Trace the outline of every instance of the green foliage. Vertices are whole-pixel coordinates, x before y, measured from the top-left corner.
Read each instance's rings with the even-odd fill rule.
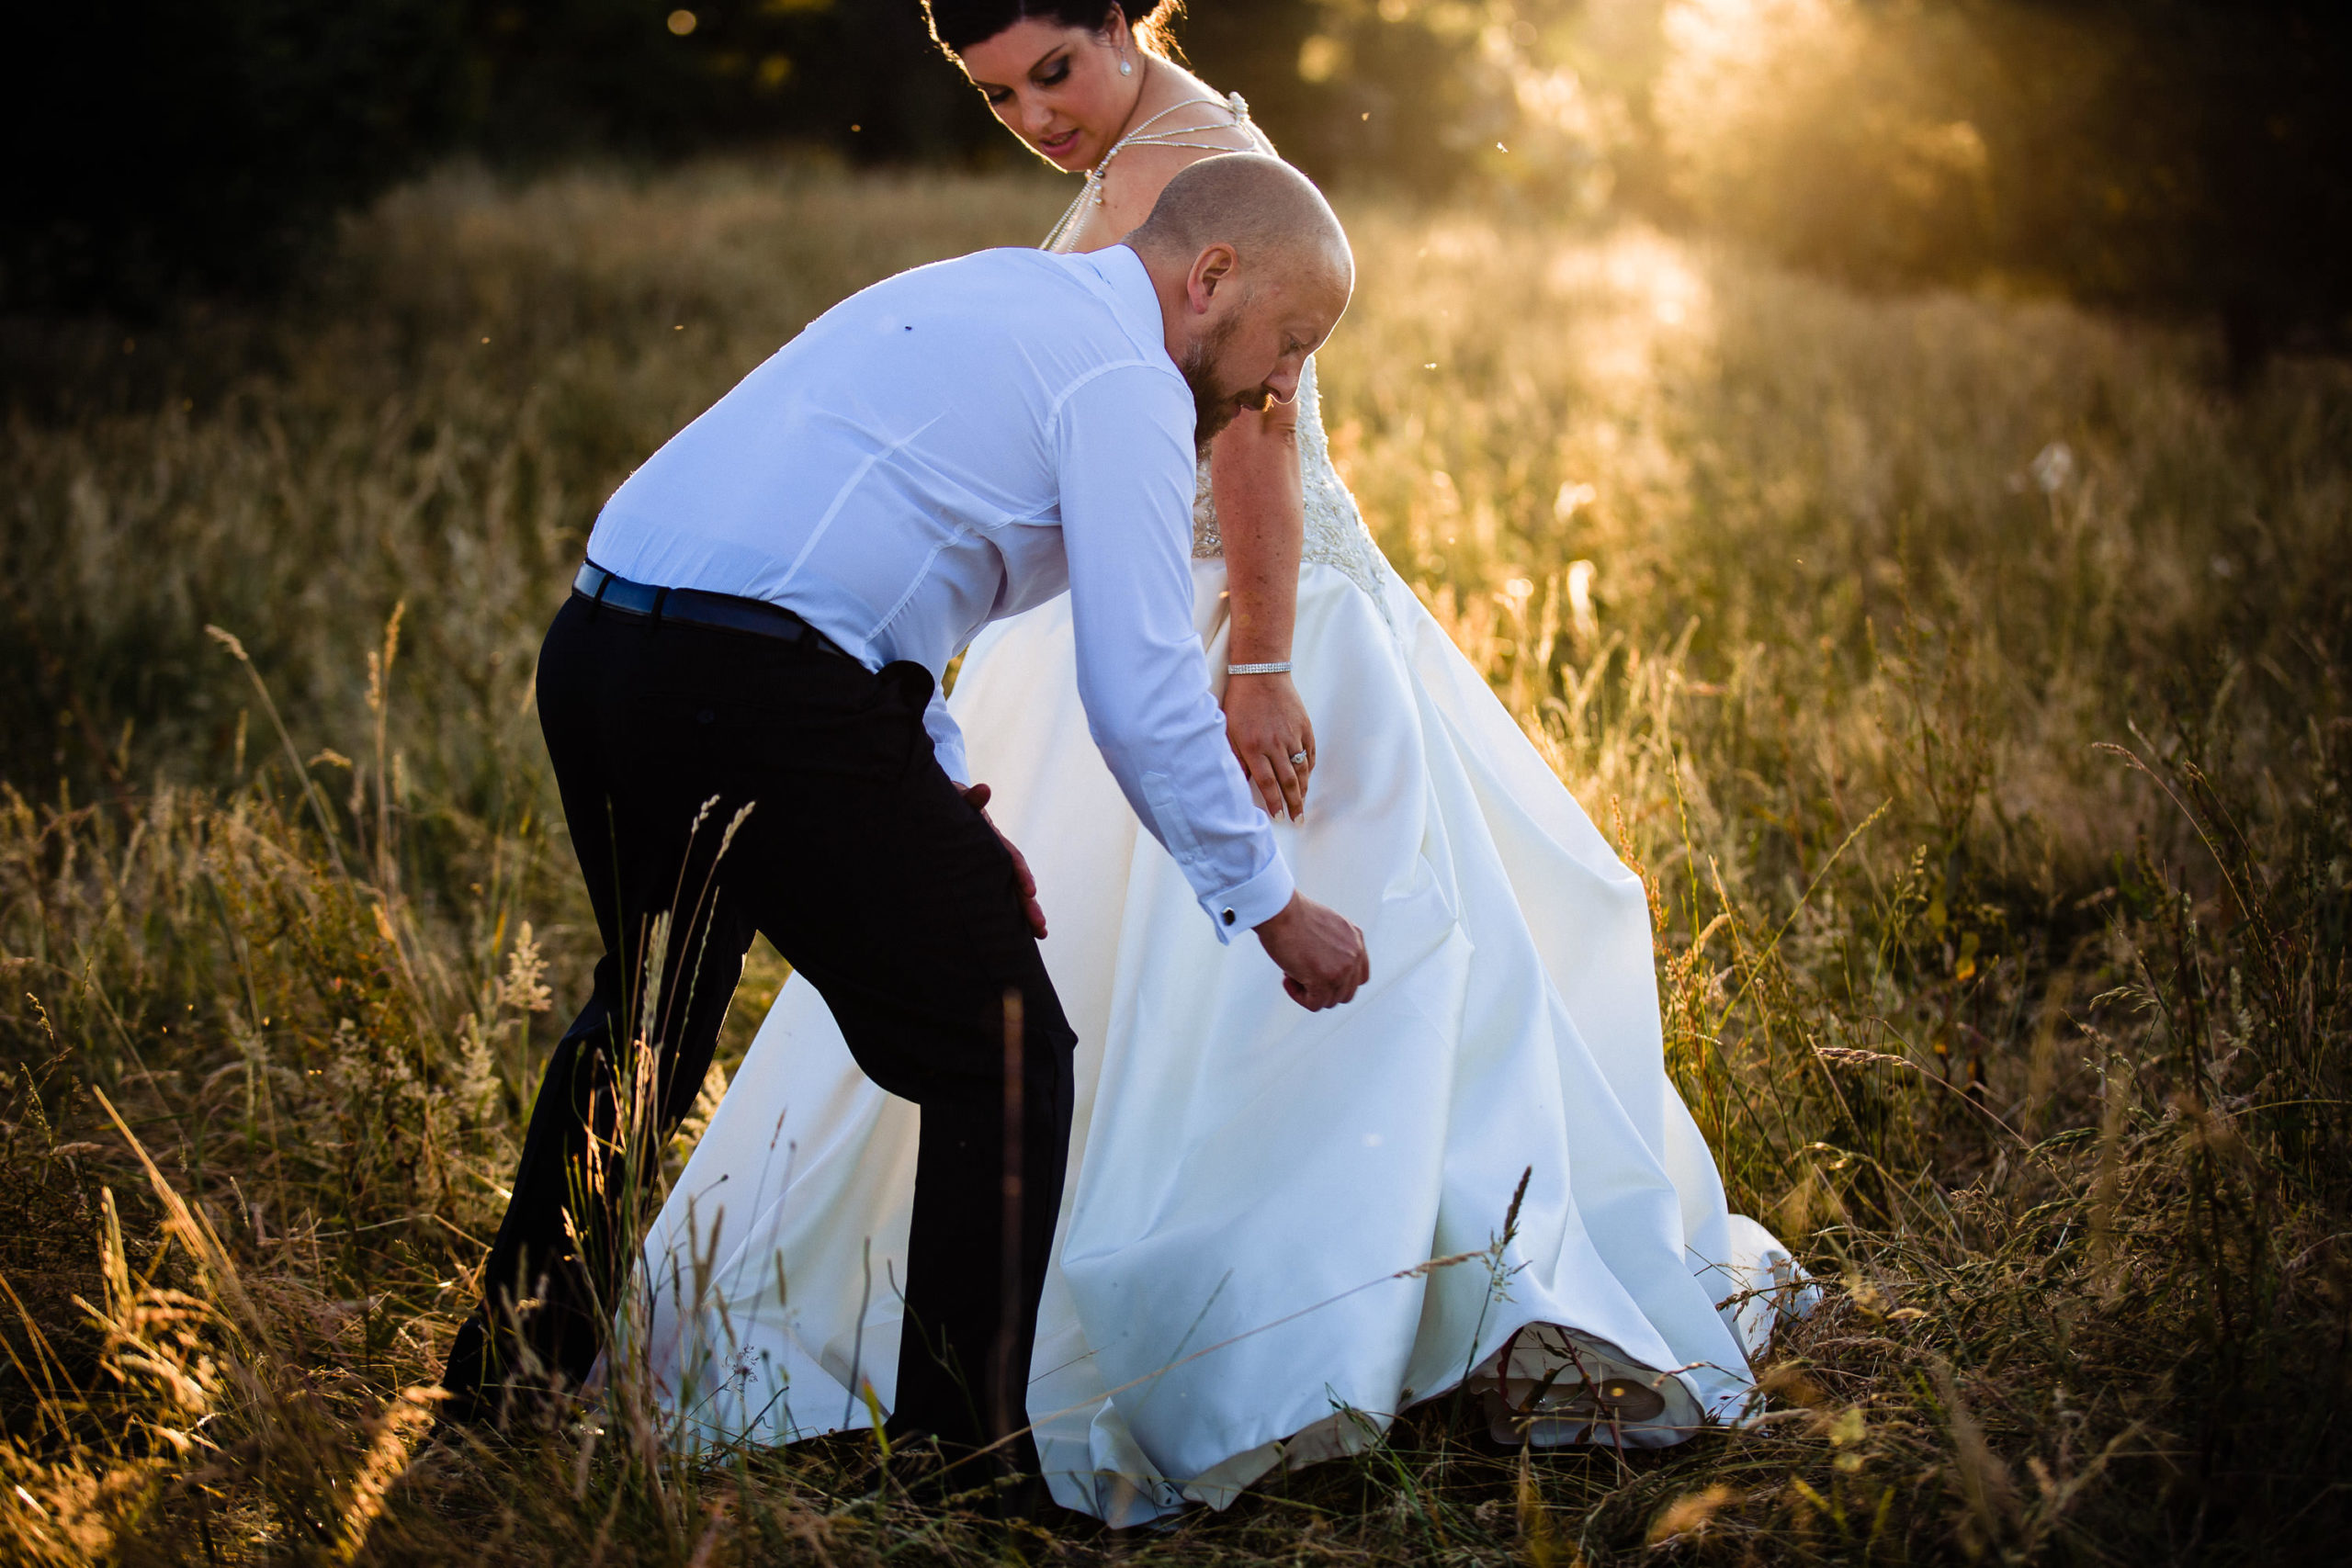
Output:
[[[791,138],[830,146],[858,161],[950,158],[994,149],[1001,135],[977,96],[931,43],[915,0],[768,0],[756,4],[681,4],[674,0],[480,0],[473,26],[475,69],[485,84],[480,117],[469,138],[494,157],[528,160],[586,152],[675,155],[717,145]]]
[[[143,313],[187,291],[245,290],[279,282],[339,211],[371,196],[445,146],[464,114],[465,37],[460,0],[355,0],[324,6],[292,0],[118,0],[114,4],[32,6],[12,19],[5,102],[13,188],[0,224],[0,305],[16,310],[105,306]]]
[[[2136,310],[2219,316],[2241,378],[2274,347],[2297,341],[2340,347],[2352,315],[2352,276],[2340,260],[2352,238],[2352,110],[2339,88],[2352,64],[2352,28],[2339,10],[2295,6],[1978,0],[1876,6],[1854,0],[1676,0],[1663,14],[1670,51],[1656,91],[1656,110],[1676,193],[1702,222],[1802,264],[1870,284],[2006,282]]]
[[[1787,262],[1871,288],[1986,283],[2156,315],[2219,321],[2240,383],[2278,347],[2343,347],[2352,316],[2352,102],[2339,88],[2352,68],[2352,28],[2339,10],[2301,5],[2071,0],[1301,0],[1247,11],[1201,5],[1186,28],[1187,47],[1212,79],[1242,87],[1287,153],[1320,175],[1437,194],[1473,185],[1558,213],[1630,212],[1746,243]]]
[[[1315,0],[1235,14],[1203,4],[1185,35],[1204,71],[1244,88],[1287,152],[1318,174],[1437,193],[1475,182],[1555,212],[1629,211],[1743,242],[1793,264],[1870,287],[1990,283],[2146,313],[2220,321],[2240,381],[2279,346],[2343,347],[2352,321],[2352,27],[2339,7],[2191,0],[2152,6],[2090,0]]]
[[[1634,213],[1741,240],[1789,262],[1863,285],[1982,284],[2221,323],[2241,382],[2276,347],[2342,346],[2352,313],[2351,25],[2338,7],[2213,0],[1199,0],[1181,30],[1187,55],[1220,88],[1242,91],[1287,154],[1325,180],[1430,197],[1480,187],[1555,214]],[[460,148],[525,170],[581,154],[673,159],[718,147],[792,141],[871,163],[1021,164],[1022,155],[927,38],[914,0],[367,0],[322,7],[276,0],[120,1],[34,10],[11,41],[11,145],[31,150],[0,225],[0,306],[15,311],[99,309],[148,318],[187,297],[270,290],[332,225],[427,160]]]
[[[1041,233],[1061,192],[1021,178],[878,177],[736,163],[648,180],[574,174],[513,189],[455,174],[402,190],[356,224],[300,309],[215,330],[142,337],[139,355],[201,396],[60,396],[64,416],[0,429],[17,492],[0,519],[12,666],[41,671],[0,760],[0,1552],[12,1562],[2261,1562],[2310,1560],[2342,1538],[2351,1225],[2352,712],[2346,691],[2352,379],[2333,365],[2282,363],[2239,400],[2208,392],[2196,340],[2046,304],[1865,295],[1639,229],[1366,200],[1347,205],[1362,288],[1322,370],[1333,445],[1387,552],[1652,887],[1668,1058],[1734,1195],[1798,1246],[1829,1300],[1777,1347],[1766,1422],[1655,1454],[1497,1452],[1451,1399],[1408,1413],[1368,1455],[1314,1467],[1149,1540],[985,1525],[972,1505],[922,1506],[854,1440],[690,1462],[668,1453],[624,1366],[583,1419],[494,1445],[422,1446],[429,1381],[476,1278],[537,1074],[594,942],[529,715],[530,656],[600,497],[651,447],[842,293],[916,261]],[[782,974],[772,955],[739,998],[721,1060],[734,1064]]]
[[[463,148],[523,166],[573,153],[675,156],[716,144],[793,138],[832,145],[860,160],[950,156],[993,149],[1000,135],[977,98],[930,45],[914,5],[802,0],[692,7],[658,0],[360,0],[321,6],[277,0],[118,0],[108,5],[34,7],[12,32],[5,109],[10,146],[25,150],[0,227],[0,310],[104,310],[145,320],[190,297],[271,293],[318,249],[336,217],[360,208],[427,161]]]

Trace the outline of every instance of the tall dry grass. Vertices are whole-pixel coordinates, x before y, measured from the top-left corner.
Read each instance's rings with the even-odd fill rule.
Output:
[[[528,705],[534,652],[599,500],[633,463],[831,300],[903,265],[1041,233],[1063,193],[1052,186],[724,164],[651,180],[582,173],[516,189],[456,172],[401,193],[351,229],[336,264],[274,318],[214,317],[140,340],[19,326],[0,566],[12,682],[1,695],[0,1029],[11,1073],[0,1118],[0,1551],[25,1562],[1059,1561],[2284,1562],[2341,1532],[2352,1274],[2346,979],[2352,375],[2292,364],[2239,401],[2211,391],[2208,344],[2049,305],[1942,296],[1867,299],[1639,230],[1574,231],[1528,212],[1351,209],[1363,278],[1323,371],[1333,443],[1382,542],[1653,887],[1671,1065],[1743,1206],[1799,1245],[1830,1299],[1779,1348],[1766,1423],[1656,1455],[1493,1453],[1442,1401],[1374,1447],[1147,1541],[983,1525],[969,1507],[917,1507],[854,1442],[690,1462],[666,1452],[627,1383],[585,1420],[493,1445],[426,1449],[427,1384],[478,1271],[538,1066],[584,976],[591,937]],[[729,1021],[731,1063],[782,973],[771,958]]]

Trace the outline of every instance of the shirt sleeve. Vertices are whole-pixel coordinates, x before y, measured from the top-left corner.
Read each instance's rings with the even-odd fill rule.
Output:
[[[965,742],[960,728],[948,710],[945,697],[935,685],[923,716],[924,728],[933,745],[934,755],[941,767],[956,784],[968,788],[971,781]]]
[[[1174,858],[1223,942],[1270,919],[1289,902],[1295,886],[1227,744],[1195,624],[1190,554],[1195,468],[1193,401],[1182,382],[1159,367],[1137,365],[1101,372],[1066,396],[1056,423],[1062,527],[1069,573],[1078,684],[1091,736],[1137,818]]]

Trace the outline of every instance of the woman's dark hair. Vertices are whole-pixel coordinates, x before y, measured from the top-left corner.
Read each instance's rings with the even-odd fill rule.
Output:
[[[1132,5],[1124,8],[1114,0],[922,0],[933,40],[952,58],[1023,20],[1035,18],[1098,32],[1109,26],[1114,11],[1126,10],[1136,40],[1141,48],[1168,58],[1174,48],[1172,23],[1182,8],[1182,0],[1132,0]]]

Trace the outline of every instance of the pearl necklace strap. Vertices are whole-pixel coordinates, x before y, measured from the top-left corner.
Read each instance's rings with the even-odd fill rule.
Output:
[[[1126,148],[1136,145],[1186,148],[1225,153],[1237,149],[1193,139],[1211,131],[1238,127],[1262,142],[1251,122],[1248,103],[1236,92],[1226,98],[1198,97],[1183,99],[1151,116],[1114,143],[1086,175],[1084,187],[1045,242],[1044,249],[1057,253],[1069,249],[1092,209],[1103,206],[1103,180],[1113,162]],[[1202,107],[1223,110],[1230,118],[1155,129],[1183,109]]]

